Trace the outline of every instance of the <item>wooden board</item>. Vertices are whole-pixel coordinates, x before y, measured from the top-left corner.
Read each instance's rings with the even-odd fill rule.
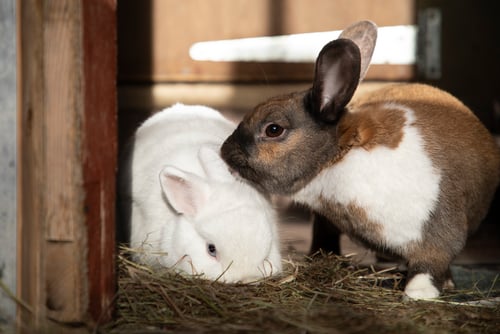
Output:
[[[82,4],[83,8],[83,51],[84,101],[85,111],[82,141],[83,185],[85,193],[84,208],[87,231],[88,249],[87,259],[88,267],[88,310],[93,320],[104,322],[110,320],[112,315],[111,305],[115,294],[116,283],[115,270],[115,176],[117,160],[117,120],[116,73],[117,62],[116,37],[116,0],[83,0]]]
[[[35,1],[19,1],[20,65],[19,142],[21,161],[19,168],[19,260],[20,258],[18,296],[28,304],[29,311],[23,308],[19,313],[20,323],[29,328],[40,328],[50,319],[63,323],[81,323],[90,320],[109,320],[109,307],[114,291],[114,198],[116,159],[115,14],[116,0],[102,0],[80,1],[67,0]]]
[[[45,303],[46,295],[44,284],[46,277],[43,266],[45,261],[45,243],[43,238],[44,220],[42,216],[44,212],[43,197],[43,172],[41,168],[44,164],[43,147],[42,141],[44,137],[43,126],[44,95],[43,68],[43,32],[41,28],[43,23],[43,3],[34,1],[18,3],[19,22],[24,22],[19,26],[20,34],[20,39],[18,56],[20,60],[20,90],[19,117],[18,128],[20,152],[19,173],[18,201],[19,209],[18,213],[19,247],[18,251],[19,271],[18,297],[28,305],[28,309],[19,309],[18,316],[20,323],[29,328],[39,326],[42,319],[46,317]]]
[[[210,1],[198,0],[186,0],[181,2],[174,0],[149,0],[145,1],[121,0],[118,7],[119,77],[122,81],[164,82],[169,81],[203,81],[208,82],[219,81],[302,81],[311,79],[314,65],[302,63],[213,62],[192,60],[188,54],[191,44],[201,41],[324,31],[339,30],[356,21],[370,18],[380,26],[410,24],[415,24],[414,0],[265,0],[214,0]],[[414,67],[407,65],[374,65],[369,72],[366,79],[407,80],[413,77]]]

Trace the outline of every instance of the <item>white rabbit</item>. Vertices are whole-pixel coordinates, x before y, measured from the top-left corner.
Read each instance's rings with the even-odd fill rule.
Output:
[[[129,148],[120,178],[120,190],[125,221],[129,218],[131,247],[137,250],[133,258],[142,263],[171,267],[184,272],[226,282],[250,281],[281,272],[281,262],[275,212],[268,199],[244,181],[233,176],[219,154],[220,146],[225,138],[234,130],[235,126],[218,112],[208,107],[177,104],[151,116],[137,130]]]
[[[273,98],[259,105],[246,116],[222,147],[222,157],[234,170],[268,193],[290,195],[295,201],[305,204],[329,220],[344,232],[377,250],[391,253],[407,261],[408,277],[405,293],[411,298],[435,298],[451,280],[449,265],[464,246],[469,233],[474,231],[486,214],[500,177],[500,153],[491,135],[472,112],[456,98],[436,88],[419,84],[395,84],[361,97],[350,103],[357,86],[367,70],[376,39],[376,26],[369,22],[361,22],[346,29],[338,39],[325,45],[318,56],[312,89]]]

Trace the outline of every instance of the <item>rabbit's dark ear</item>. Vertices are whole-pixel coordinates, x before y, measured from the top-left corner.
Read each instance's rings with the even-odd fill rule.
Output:
[[[315,75],[312,90],[312,103],[313,113],[322,120],[328,122],[335,122],[340,116],[345,107],[351,99],[359,83],[361,58],[359,49],[355,43],[348,39],[338,39],[326,44],[320,52],[316,62]]]

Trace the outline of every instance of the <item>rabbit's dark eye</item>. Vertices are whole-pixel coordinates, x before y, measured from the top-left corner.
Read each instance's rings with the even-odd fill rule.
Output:
[[[207,247],[208,254],[213,257],[216,257],[217,256],[217,252],[216,247],[214,244],[208,244]]]
[[[270,124],[266,127],[265,132],[266,136],[274,138],[279,136],[282,135],[285,129],[279,125],[272,123],[274,124]]]

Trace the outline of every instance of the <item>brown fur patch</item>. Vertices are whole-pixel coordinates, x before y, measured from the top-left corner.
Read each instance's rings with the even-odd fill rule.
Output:
[[[406,120],[404,114],[401,110],[393,109],[389,109],[381,103],[364,105],[353,112],[348,112],[343,118],[339,124],[338,128],[339,142],[339,147],[362,147],[367,150],[373,149],[378,146],[385,146],[394,149],[398,147],[403,138],[403,128]]]
[[[350,106],[355,109],[362,105],[377,103],[397,102],[410,103],[415,103],[424,105],[429,103],[429,102],[443,109],[450,109],[459,110],[467,114],[472,114],[472,112],[460,101],[449,93],[428,85],[422,84],[393,84],[395,85],[390,85],[364,95],[357,99]]]
[[[321,208],[321,213],[337,226],[342,231],[355,238],[356,238],[372,247],[381,247],[383,238],[382,232],[383,226],[368,219],[366,211],[354,203],[350,203],[346,206],[326,198],[320,197]]]

